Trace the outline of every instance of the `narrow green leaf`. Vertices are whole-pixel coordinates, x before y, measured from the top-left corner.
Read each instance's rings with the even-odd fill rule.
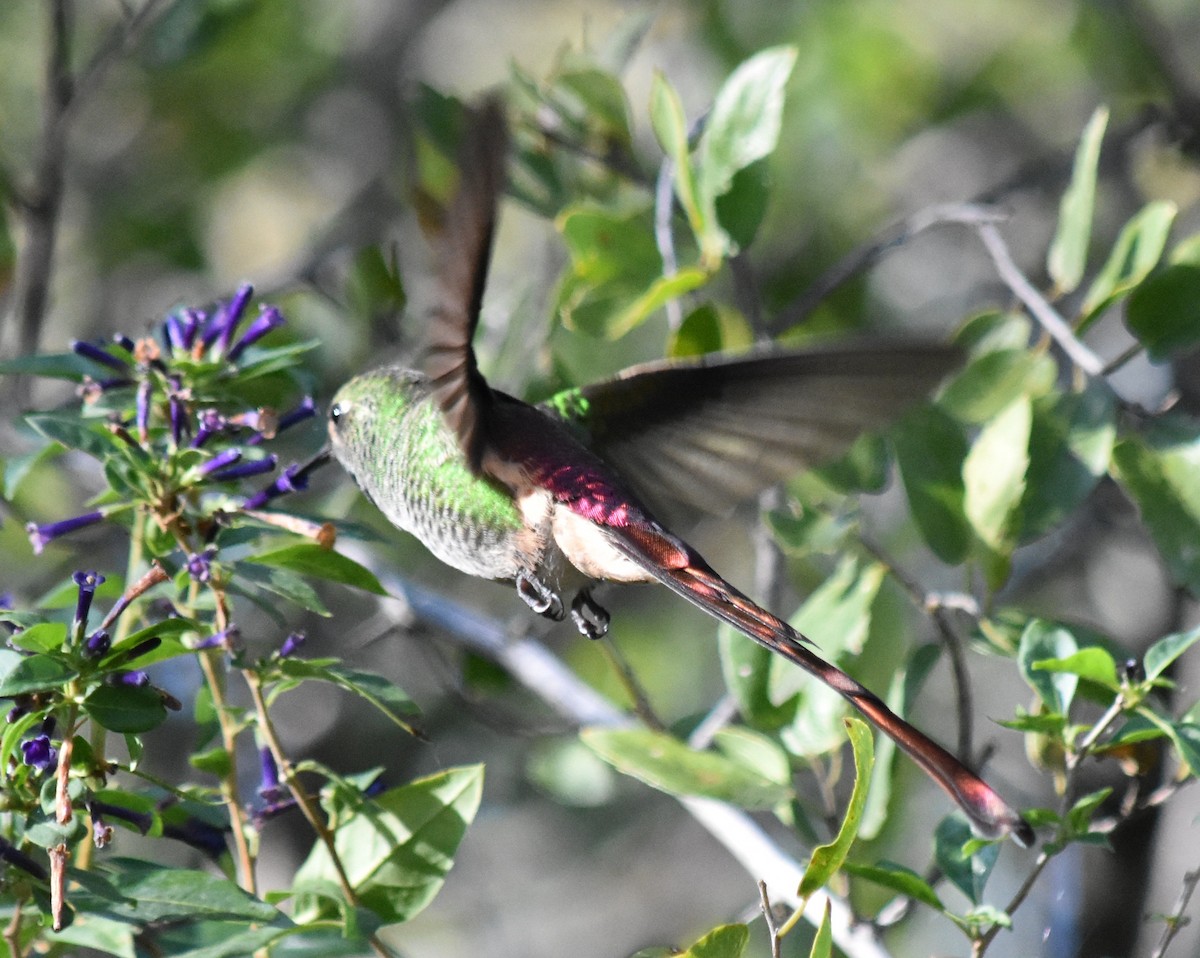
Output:
[[[667,355],[674,358],[694,357],[720,351],[734,351],[748,348],[753,344],[754,335],[743,315],[731,307],[722,304],[704,303],[684,317],[678,329],[672,332],[667,347]]]
[[[811,949],[809,958],[832,958],[833,952],[833,947],[831,917],[831,900],[827,898],[825,902],[825,907],[821,921],[817,928]]]
[[[706,796],[748,808],[769,809],[792,796],[791,789],[748,769],[741,763],[714,752],[695,750],[667,734],[646,729],[586,728],[579,733],[582,741],[604,760],[622,772],[670,794]]]
[[[81,886],[71,894],[71,902],[78,911],[145,924],[152,922],[193,921],[201,919],[253,921],[289,925],[288,919],[274,907],[259,900],[228,880],[205,872],[157,864],[139,859],[106,857],[86,872],[74,868],[68,870],[69,877]]]
[[[1172,355],[1192,348],[1200,339],[1200,265],[1177,264],[1151,276],[1133,289],[1127,304],[1125,318],[1129,329],[1146,348],[1150,358],[1157,360],[1169,359]]]
[[[1076,800],[1067,814],[1066,819],[1073,832],[1077,834],[1085,834],[1088,830],[1092,817],[1100,806],[1112,793],[1113,788],[1105,787],[1082,797]]]
[[[1061,199],[1058,226],[1048,254],[1047,269],[1059,295],[1066,294],[1077,288],[1083,276],[1091,234],[1100,148],[1109,115],[1107,108],[1101,107],[1096,110],[1086,126],[1076,152],[1071,181]]]
[[[293,657],[281,660],[276,666],[282,675],[295,680],[315,680],[333,683],[359,696],[377,708],[390,720],[410,733],[414,732],[413,719],[420,714],[420,710],[401,688],[384,676],[342,665],[335,660],[306,660]]]
[[[348,585],[379,595],[388,595],[373,573],[354,560],[330,549],[326,549],[314,543],[302,543],[247,557],[247,561],[270,567],[283,568],[307,576],[320,578]]]
[[[646,291],[613,316],[604,332],[608,339],[617,339],[627,334],[642,323],[668,302],[704,285],[708,280],[708,274],[699,268],[689,267],[670,275],[657,278]]]
[[[1127,222],[1118,236],[1108,260],[1091,284],[1080,308],[1080,318],[1077,332],[1081,333],[1106,309],[1145,279],[1161,259],[1171,227],[1177,212],[1176,204],[1168,201],[1151,201]]]
[[[950,416],[935,407],[925,406],[907,415],[890,431],[896,450],[897,463],[915,523],[927,545],[944,562],[955,565],[963,561],[971,544],[971,529],[964,512],[963,464],[968,452],[968,443],[962,427]]]
[[[935,859],[946,878],[968,897],[972,904],[978,904],[999,854],[999,847],[995,844],[986,844],[973,854],[966,853],[966,848],[975,846],[975,839],[968,822],[956,813],[943,819],[935,832]]]
[[[73,352],[68,353],[26,356],[0,361],[0,375],[29,375],[46,378],[56,378],[79,382],[87,375],[96,376],[98,365]]]
[[[335,846],[351,884],[365,908],[386,923],[404,922],[424,909],[440,889],[453,863],[460,843],[480,804],[484,769],[477,765],[450,769],[388,791],[365,804],[362,810],[340,822],[335,832]],[[316,890],[336,882],[337,876],[325,846],[318,842],[296,875],[292,886],[297,891],[296,920],[302,922],[322,917],[338,917]]]
[[[261,589],[279,596],[307,610],[328,618],[331,614],[313,589],[297,575],[286,569],[261,565],[247,561],[239,561],[234,566],[237,577],[244,583],[250,583]]]
[[[1078,684],[1078,676],[1068,672],[1049,672],[1036,668],[1035,663],[1050,660],[1064,660],[1078,651],[1078,644],[1074,636],[1062,625],[1040,619],[1033,619],[1028,624],[1021,637],[1017,653],[1017,660],[1026,681],[1038,694],[1043,703],[1050,712],[1065,716],[1068,712]]]
[[[907,867],[887,861],[881,861],[873,866],[853,863],[848,861],[843,863],[843,870],[853,876],[889,889],[943,912],[945,907],[931,885],[922,877]]]
[[[785,702],[775,703],[771,697],[772,653],[725,623],[718,625],[718,645],[721,664],[726,686],[737,702],[744,721],[760,729],[773,730],[787,724],[795,713],[797,695],[790,696]]]
[[[39,434],[70,449],[78,449],[102,461],[119,443],[105,428],[102,422],[92,419],[85,419],[66,413],[32,413],[25,416],[25,421]]]
[[[688,126],[682,103],[678,94],[665,76],[656,71],[651,85],[650,116],[652,127],[666,156],[672,161],[675,190],[695,235],[702,236],[707,228],[705,216],[697,197],[695,175],[692,164],[688,139]]]
[[[1057,375],[1057,366],[1051,357],[1043,353],[1031,351],[1023,343],[1021,348],[991,350],[972,358],[967,367],[948,384],[938,399],[938,405],[961,421],[973,425],[984,424],[1022,395],[1041,396],[1053,388]]]
[[[127,923],[91,914],[76,912],[71,923],[60,931],[44,930],[47,942],[90,949],[119,958],[138,958],[134,943],[135,927]]]
[[[874,758],[874,746],[872,734],[866,723],[856,718],[848,718],[845,723],[853,749],[855,764],[855,781],[844,819],[838,833],[833,842],[819,846],[814,851],[799,885],[798,894],[806,901],[816,891],[825,885],[842,866],[856,837],[866,801]]]
[[[1152,680],[1157,678],[1181,655],[1200,639],[1200,627],[1188,631],[1169,635],[1155,642],[1146,652],[1143,658],[1143,663],[1147,679]]]

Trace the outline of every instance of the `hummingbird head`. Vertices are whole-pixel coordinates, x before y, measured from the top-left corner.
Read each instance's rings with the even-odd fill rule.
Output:
[[[388,441],[395,442],[402,429],[406,415],[428,391],[425,374],[395,366],[380,368],[355,377],[341,387],[334,396],[329,409],[328,430],[333,454],[360,486],[369,468],[385,454]]]

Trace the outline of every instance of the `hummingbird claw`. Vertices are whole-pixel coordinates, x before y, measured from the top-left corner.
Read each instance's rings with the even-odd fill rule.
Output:
[[[594,640],[601,638],[607,633],[610,617],[606,610],[594,601],[589,589],[582,589],[576,595],[571,606],[571,617],[577,628],[585,637]]]
[[[563,601],[555,592],[531,573],[522,571],[516,577],[517,593],[533,612],[556,621],[561,621],[564,617]]]

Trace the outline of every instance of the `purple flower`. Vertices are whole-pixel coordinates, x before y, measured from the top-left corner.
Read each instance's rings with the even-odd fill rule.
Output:
[[[94,344],[85,341],[72,339],[69,346],[75,353],[126,375],[130,372],[129,366],[126,362]]]
[[[177,447],[181,442],[187,425],[186,412],[181,381],[177,378],[172,378],[171,382],[173,387],[169,394],[169,417],[173,442]]]
[[[286,658],[291,656],[296,653],[306,640],[305,633],[297,631],[290,634],[286,637],[280,648],[278,653],[280,658]]]
[[[10,610],[14,609],[14,599],[13,595],[10,591],[6,591],[0,594],[0,610]]]
[[[232,650],[240,633],[239,627],[231,623],[230,626],[209,636],[192,646],[193,650],[201,650],[220,647],[228,650]]]
[[[93,511],[79,516],[45,524],[27,523],[26,532],[29,538],[35,554],[41,554],[46,545],[57,538],[102,521],[105,517],[102,511]]]
[[[243,452],[237,448],[228,448],[201,465],[198,470],[200,476],[206,476],[231,466],[242,458]]]
[[[90,798],[86,803],[86,807],[93,821],[94,837],[95,838],[96,823],[102,821],[102,816],[106,816],[123,821],[131,825],[144,835],[148,833],[153,823],[153,816],[149,814],[135,811],[125,807]],[[106,839],[111,839],[112,827],[107,827]],[[97,847],[104,846],[97,840]]]
[[[115,686],[120,686],[132,688],[140,688],[149,685],[150,680],[147,672],[141,670],[114,673],[108,677],[108,684]]]
[[[112,342],[132,357],[135,349],[135,344],[133,340],[125,334],[119,333],[114,333],[112,337]]]
[[[111,635],[106,629],[98,629],[89,636],[84,645],[83,653],[85,658],[92,659],[98,659],[106,655],[111,647]]]
[[[201,583],[207,583],[211,577],[211,562],[217,551],[214,547],[209,547],[201,553],[191,554],[188,558],[186,564],[187,571],[192,578]]]
[[[162,836],[180,841],[203,852],[215,861],[219,860],[228,851],[224,835],[229,828],[222,829],[193,817],[187,817],[181,825],[163,821]]]
[[[261,431],[250,437],[247,441],[247,445],[258,445],[266,439],[270,439],[287,429],[315,415],[317,411],[316,406],[311,396],[305,396],[297,406],[280,416],[273,429],[269,432],[261,427]]]
[[[51,744],[49,736],[43,733],[21,743],[24,764],[44,773],[55,767],[58,761],[58,752]]]
[[[136,395],[136,423],[139,441],[143,443],[147,442],[150,413],[150,403],[152,384],[149,380],[143,380],[138,387]]]
[[[294,463],[286,467],[283,473],[269,486],[250,497],[243,504],[244,508],[250,510],[258,509],[273,499],[285,494],[307,489],[309,474],[328,459],[318,456],[316,460],[304,464]]]
[[[96,588],[105,581],[105,577],[96,571],[79,570],[73,574],[73,580],[79,588],[74,623],[74,632],[81,637],[86,625],[88,615],[94,596]]]
[[[213,473],[209,477],[214,481],[231,481],[263,474],[273,471],[277,467],[278,459],[277,455],[272,454],[262,459],[244,462],[238,464]]]
[[[198,416],[199,428],[191,444],[192,448],[199,448],[214,434],[226,428],[227,420],[214,409],[205,409]]]
[[[165,346],[169,350],[186,350],[184,329],[180,317],[175,314],[169,314],[163,324],[163,337]]]
[[[259,749],[261,774],[261,780],[258,794],[264,803],[253,812],[254,823],[259,827],[268,819],[274,817],[295,805],[296,801],[287,788],[280,782],[278,768],[271,750],[264,746]]]
[[[272,330],[286,323],[278,308],[272,305],[262,305],[260,309],[260,313],[249,326],[241,337],[228,352],[228,358],[232,361],[236,361],[245,349],[262,338]]]
[[[197,333],[206,320],[206,314],[201,310],[193,308],[185,308],[180,315],[180,330],[183,349],[190,350],[194,343]]]
[[[242,284],[228,303],[219,306],[205,329],[202,340],[206,349],[216,342],[221,350],[227,349],[235,330],[253,293],[253,286],[249,284]]]
[[[111,842],[113,834],[113,827],[104,822],[99,812],[89,802],[88,809],[92,824],[93,841],[96,848],[101,849],[105,847]]]
[[[259,748],[260,768],[260,785],[258,793],[263,796],[275,794],[280,788],[280,783],[277,763],[270,748],[265,745]]]
[[[135,661],[158,648],[162,641],[160,637],[150,637],[125,651],[112,663],[118,666]],[[147,684],[149,680],[146,673],[128,672],[119,684],[134,686],[139,686]]]

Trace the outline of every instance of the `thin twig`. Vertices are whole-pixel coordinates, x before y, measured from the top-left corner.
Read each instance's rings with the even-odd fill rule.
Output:
[[[775,921],[771,903],[768,894],[766,881],[760,880],[758,886],[760,895],[761,909],[769,936],[771,951],[771,958],[781,958],[781,940],[778,934],[778,927]]]
[[[1077,338],[1070,325],[1032,285],[1021,272],[1013,260],[1005,242],[993,222],[976,224],[976,231],[992,259],[999,276],[1013,293],[1026,307],[1034,318],[1059,345],[1069,358],[1084,372],[1090,376],[1101,376],[1105,368],[1103,361]]]
[[[1185,917],[1184,913],[1197,886],[1200,881],[1200,869],[1185,873],[1179,896],[1171,915],[1165,916],[1165,926],[1159,942],[1150,958],[1164,958],[1167,949],[1179,931],[1189,923],[1190,919]]]
[[[672,225],[674,206],[674,164],[670,157],[664,157],[655,182],[654,199],[654,232],[656,245],[662,261],[662,276],[667,277],[675,275],[678,267],[675,251]],[[682,309],[678,298],[670,298],[664,306],[670,330],[678,330],[682,322]]]
[[[855,276],[880,260],[887,252],[907,242],[920,233],[935,226],[950,224],[977,226],[981,223],[998,222],[1008,217],[1006,212],[994,206],[972,203],[938,204],[921,210],[886,228],[868,241],[837,261],[811,284],[800,297],[779,313],[773,324],[776,329],[784,329],[802,322],[832,293]]]
[[[1005,908],[1005,913],[1011,915],[1025,900],[1053,855],[1044,849],[1039,854],[1034,866]],[[972,954],[975,958],[981,957],[1004,926],[998,923],[993,925],[982,936],[973,943]]]

